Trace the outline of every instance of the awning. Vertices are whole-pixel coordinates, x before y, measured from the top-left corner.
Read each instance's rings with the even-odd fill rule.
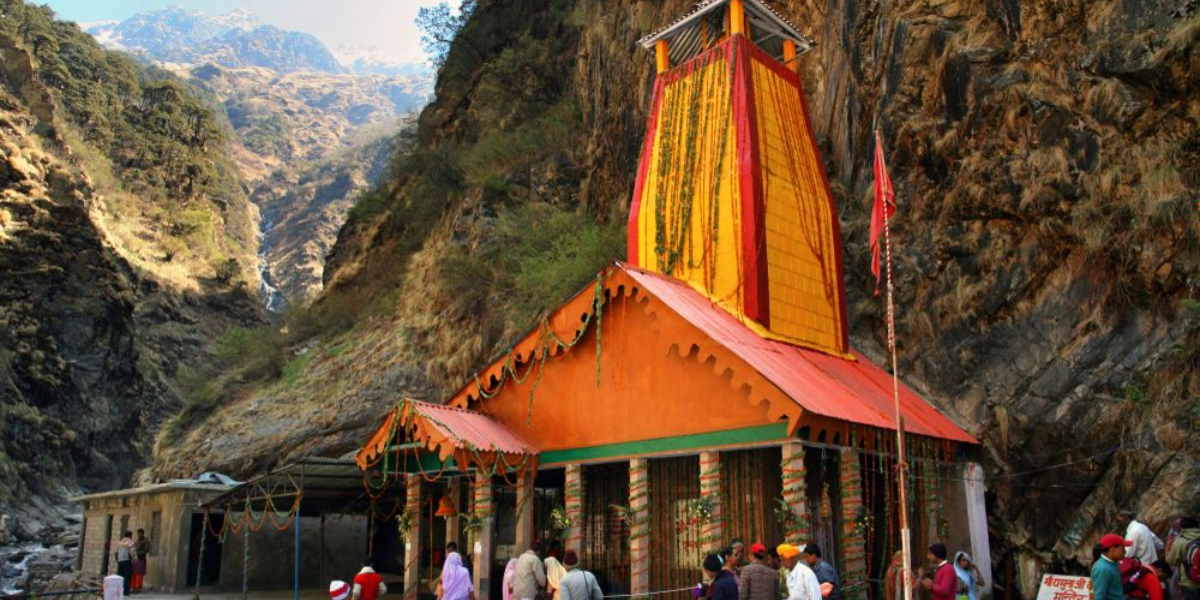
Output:
[[[821,352],[762,337],[710,300],[682,282],[625,265],[620,265],[642,288],[709,337],[728,349],[760,373],[806,411],[826,417],[887,429],[896,428],[891,375],[860,354],[852,351],[855,361],[833,356]],[[901,382],[900,387],[900,409],[908,432],[931,437],[975,444],[979,442]]]
[[[365,489],[362,474],[351,460],[316,457],[305,457],[256,477],[220,495],[204,502],[200,508],[230,512],[250,510],[260,513],[270,511],[274,516],[288,512],[291,506],[303,516],[316,516],[322,514],[368,514],[371,509],[371,499]]]
[[[389,412],[388,416],[355,458],[359,468],[365,470],[377,461],[390,444],[397,442],[397,434],[404,431],[407,441],[415,442],[432,452],[436,452],[439,459],[444,462],[452,456],[461,470],[474,463],[483,463],[490,466],[498,455],[504,455],[503,461],[513,464],[513,459],[538,455],[538,450],[507,427],[489,416],[473,411],[425,402],[407,400],[398,407]]]

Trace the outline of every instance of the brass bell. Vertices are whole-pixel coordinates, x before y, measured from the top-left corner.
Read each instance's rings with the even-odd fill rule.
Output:
[[[453,517],[458,515],[458,511],[453,501],[448,494],[443,496],[439,503],[439,506],[434,516],[441,517]]]

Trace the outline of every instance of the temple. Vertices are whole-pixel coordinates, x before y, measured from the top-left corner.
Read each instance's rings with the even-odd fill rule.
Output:
[[[814,43],[760,0],[708,0],[641,43],[657,60],[658,71],[628,222],[628,261],[611,266],[440,404],[400,399],[357,455],[376,523],[369,544],[378,568],[402,571],[406,599],[429,593],[444,545],[454,541],[472,561],[479,596],[496,599],[505,562],[541,539],[551,548],[575,549],[607,593],[687,599],[701,576],[701,556],[736,537],[746,541],[818,543],[841,573],[846,598],[882,597],[877,584],[899,542],[892,377],[850,346],[837,212],[807,112],[797,61]],[[898,398],[907,431],[914,549],[938,540],[973,553],[981,567],[989,569],[981,469],[973,461],[979,442],[903,384]]]

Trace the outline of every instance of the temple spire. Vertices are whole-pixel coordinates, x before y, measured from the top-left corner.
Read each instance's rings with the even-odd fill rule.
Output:
[[[698,4],[690,13],[640,42],[647,49],[654,48],[659,69],[629,220],[629,260],[634,265],[685,281],[763,335],[845,356],[848,350],[840,239],[836,210],[812,131],[796,66],[800,55],[814,44],[761,0],[715,0]],[[716,44],[708,44],[709,33],[720,32]]]

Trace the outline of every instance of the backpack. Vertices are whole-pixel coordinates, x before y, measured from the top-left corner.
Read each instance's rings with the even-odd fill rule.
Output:
[[[1122,561],[1124,567],[1127,560],[1136,566],[1132,569],[1121,568],[1121,579],[1123,591],[1126,598],[1139,599],[1147,599],[1149,594],[1138,586],[1140,579],[1150,570],[1135,559],[1126,559]]]
[[[1184,550],[1183,562],[1183,566],[1186,571],[1186,576],[1194,583],[1200,584],[1200,538],[1188,542]]]

